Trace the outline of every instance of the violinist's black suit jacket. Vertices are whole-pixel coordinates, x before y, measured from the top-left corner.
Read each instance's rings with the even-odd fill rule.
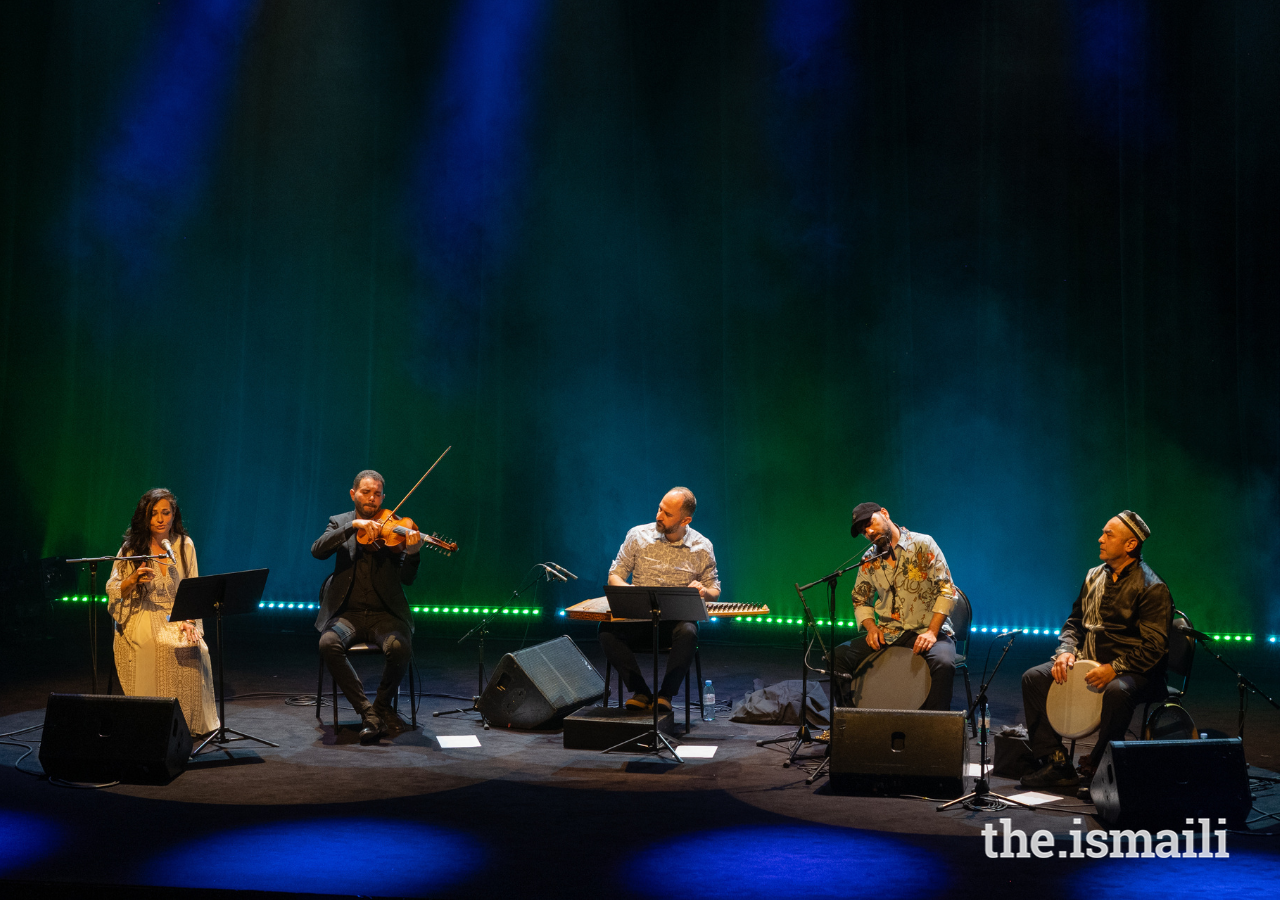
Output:
[[[358,515],[353,510],[330,518],[326,530],[313,544],[311,551],[314,557],[322,561],[337,553],[334,572],[327,578],[322,591],[319,614],[315,623],[318,631],[324,631],[349,595],[352,586],[357,545],[356,530],[352,524]],[[407,626],[412,633],[413,627],[411,611],[402,586],[412,584],[418,572],[421,554],[403,552],[396,554],[384,550],[372,554],[371,567],[373,587],[388,611]]]

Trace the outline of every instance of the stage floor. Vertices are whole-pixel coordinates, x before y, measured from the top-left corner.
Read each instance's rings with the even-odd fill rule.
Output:
[[[316,666],[313,634],[274,634],[242,628],[228,644],[228,726],[280,743],[279,749],[249,743],[203,758],[167,787],[121,785],[94,791],[63,788],[13,768],[22,748],[0,745],[1,874],[11,895],[56,896],[97,885],[136,892],[147,887],[379,896],[501,897],[514,896],[719,897],[986,894],[998,885],[1044,894],[1098,894],[1119,880],[1186,896],[1271,896],[1280,870],[1280,842],[1265,818],[1252,828],[1273,833],[1229,835],[1229,859],[987,859],[981,831],[988,822],[1058,835],[1097,826],[1086,804],[1067,796],[1052,809],[936,812],[937,800],[833,795],[825,780],[806,786],[806,768],[784,768],[785,745],[759,749],[755,741],[795,729],[695,719],[693,732],[681,742],[716,747],[714,756],[677,765],[636,754],[564,750],[560,732],[483,731],[475,715],[432,718],[430,712],[459,705],[443,697],[426,697],[419,710],[419,730],[373,747],[358,746],[353,713],[335,735],[330,708],[319,724],[313,707],[288,705],[285,697],[314,695]],[[4,692],[0,732],[40,723],[48,690],[88,691],[73,652],[29,652]],[[739,698],[754,686],[797,677],[797,652],[773,647],[702,644],[703,667],[721,699]],[[419,635],[416,650],[424,690],[469,697],[475,687],[475,650]],[[1205,657],[1188,706],[1200,730],[1235,735],[1235,682]],[[1009,656],[993,689],[993,728],[1021,721],[1017,675],[1052,649],[1027,642]],[[1246,754],[1257,776],[1278,769],[1280,714],[1255,701],[1246,721]],[[1251,676],[1264,687],[1275,680],[1275,653],[1256,647],[1247,654]],[[1262,787],[1257,809],[1280,813],[1280,789]],[[479,748],[442,749],[438,736],[475,736]],[[595,643],[577,633],[583,651],[604,669]],[[489,666],[516,642],[491,641]],[[1016,793],[1014,782],[994,777],[993,791]],[[823,748],[812,744],[801,755],[817,757]],[[21,769],[40,770],[33,753]],[[963,684],[957,680],[955,707],[963,701]]]

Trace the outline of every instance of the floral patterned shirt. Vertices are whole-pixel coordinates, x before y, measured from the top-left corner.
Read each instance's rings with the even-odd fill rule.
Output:
[[[900,536],[895,548],[896,563],[887,557],[861,564],[852,593],[855,620],[860,624],[874,615],[879,627],[891,641],[907,631],[920,632],[926,629],[935,613],[949,615],[954,605],[954,599],[950,591],[941,588],[952,583],[951,574],[941,550],[931,536],[911,532],[899,526]],[[864,555],[864,559],[877,555],[877,549],[872,545]],[[944,622],[943,631],[949,634],[950,628]]]

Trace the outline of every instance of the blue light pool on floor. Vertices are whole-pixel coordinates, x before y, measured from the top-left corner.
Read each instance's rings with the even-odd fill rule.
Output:
[[[142,879],[147,884],[180,887],[397,896],[435,896],[485,865],[488,852],[476,839],[451,829],[423,824],[371,818],[331,818],[269,823],[205,836],[156,853],[143,868]]]
[[[1260,839],[1230,834],[1227,839],[1228,858],[1122,858],[1097,860],[1072,877],[1072,897],[1099,897],[1115,892],[1117,883],[1141,884],[1143,895],[1179,897],[1200,896],[1269,899],[1275,897],[1276,873],[1280,868],[1280,853],[1262,851],[1253,847],[1244,848],[1241,844],[1256,844]],[[1210,840],[1213,848],[1217,850],[1217,837]],[[1199,890],[1194,893],[1187,893],[1190,886]]]
[[[931,877],[918,879],[892,878],[892,889],[882,893],[896,898],[937,897],[939,885],[951,880],[944,858],[901,837],[824,825],[787,823],[721,829],[682,835],[641,848],[624,859],[617,874],[618,887],[635,896],[665,897],[669,900],[776,900],[787,897],[830,896],[833,880],[867,869],[870,860],[882,872],[929,872]],[[850,883],[842,896],[860,896],[860,888]]]
[[[0,876],[9,876],[38,861],[57,849],[64,839],[61,827],[41,816],[29,813],[0,810]],[[21,748],[5,747],[6,750],[15,750],[15,756],[21,754]]]

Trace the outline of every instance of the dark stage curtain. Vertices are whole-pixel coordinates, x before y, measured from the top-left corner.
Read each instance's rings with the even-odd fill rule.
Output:
[[[3,527],[3,560],[112,552],[140,493],[160,484],[177,492],[205,572],[270,566],[272,597],[311,600],[327,568],[307,553],[361,467],[381,469],[393,504],[447,444],[455,449],[402,511],[459,541],[461,553],[425,566],[415,602],[500,603],[531,562],[554,558],[584,577],[544,602],[563,606],[594,594],[627,527],[649,520],[666,488],[687,484],[700,499],[695,525],[715,543],[728,598],[795,610],[792,583],[822,576],[863,547],[848,538],[849,509],[868,498],[939,541],[980,622],[1047,627],[1061,624],[1111,514],[1132,507],[1153,527],[1146,557],[1201,627],[1275,634],[1278,550],[1277,173],[1280,6],[1264,2],[599,2],[45,2],[6,3],[0,33],[0,278],[3,468],[17,500]]]

